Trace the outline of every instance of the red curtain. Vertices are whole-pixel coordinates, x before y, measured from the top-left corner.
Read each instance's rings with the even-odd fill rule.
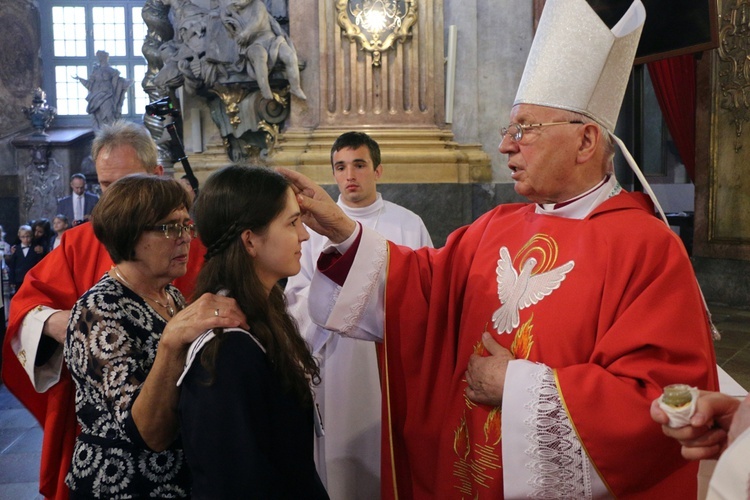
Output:
[[[695,168],[695,121],[696,107],[695,103],[696,87],[695,64],[694,54],[687,54],[657,61],[647,64],[649,72],[661,110],[680,156],[685,166],[690,179],[694,182]]]

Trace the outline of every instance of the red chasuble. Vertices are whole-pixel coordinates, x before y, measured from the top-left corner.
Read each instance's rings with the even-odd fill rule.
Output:
[[[413,251],[390,243],[386,290],[383,391],[383,498],[503,498],[502,433],[526,431],[522,429],[500,429],[501,409],[474,404],[465,397],[465,372],[470,354],[483,351],[481,335],[485,331],[516,356],[551,367],[563,406],[589,459],[611,493],[620,498],[687,498],[695,496],[697,465],[681,459],[679,443],[665,437],[649,415],[650,403],[668,383],[686,383],[706,390],[718,390],[714,352],[707,318],[688,256],[678,238],[655,216],[648,200],[641,194],[623,193],[604,202],[583,221],[536,214],[533,205],[503,205],[449,236],[445,248]],[[568,270],[556,290],[523,308],[517,296],[499,300],[501,282],[508,282],[507,265],[511,264],[519,281],[547,272]],[[506,334],[492,319],[514,312],[518,315]]]
[[[18,334],[23,319],[32,308],[40,305],[63,310],[71,309],[80,296],[94,285],[114,265],[105,248],[95,237],[92,224],[86,223],[66,231],[63,235],[60,246],[49,254],[37,265],[28,272],[23,284],[11,302],[9,323],[3,347],[2,378],[7,387],[36,418],[44,430],[41,459],[40,480],[40,492],[47,498],[68,499],[68,487],[63,483],[70,467],[75,439],[78,432],[74,406],[75,386],[65,365],[63,364],[59,382],[44,393],[36,392],[18,357],[13,352],[10,341]],[[194,239],[191,243],[188,270],[185,276],[174,282],[186,297],[191,293],[206,250],[200,240]],[[22,359],[26,363],[33,363],[34,359]]]

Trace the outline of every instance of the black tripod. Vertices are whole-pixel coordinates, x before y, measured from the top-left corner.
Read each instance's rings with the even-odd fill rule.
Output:
[[[197,197],[199,189],[199,184],[190,165],[182,143],[177,132],[174,120],[180,116],[180,111],[174,107],[169,97],[165,97],[146,105],[146,114],[157,117],[164,122],[166,116],[170,116],[174,119],[168,123],[165,127],[170,136],[169,147],[173,162],[181,162],[185,172],[185,176]]]

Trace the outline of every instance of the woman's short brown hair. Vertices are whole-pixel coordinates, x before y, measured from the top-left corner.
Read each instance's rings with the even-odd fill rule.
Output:
[[[178,181],[167,178],[141,174],[134,174],[122,178],[112,184],[101,197],[92,212],[92,221],[95,235],[104,246],[115,264],[135,259],[135,246],[146,228],[155,225],[175,210],[190,209],[190,200],[187,193]]]

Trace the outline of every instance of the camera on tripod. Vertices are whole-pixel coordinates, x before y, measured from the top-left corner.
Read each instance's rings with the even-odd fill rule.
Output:
[[[180,111],[174,107],[169,96],[167,96],[152,102],[146,105],[146,113],[149,115],[158,117],[163,121],[165,116],[171,116],[176,117],[180,115]]]
[[[175,126],[175,120],[171,120],[164,125],[170,137],[169,148],[174,162],[180,161],[184,168],[186,176],[192,188],[196,195],[198,194],[199,183],[192,170]],[[180,116],[180,110],[174,107],[169,97],[167,96],[146,105],[146,114],[157,117],[163,122],[166,116],[170,116],[176,118]]]

